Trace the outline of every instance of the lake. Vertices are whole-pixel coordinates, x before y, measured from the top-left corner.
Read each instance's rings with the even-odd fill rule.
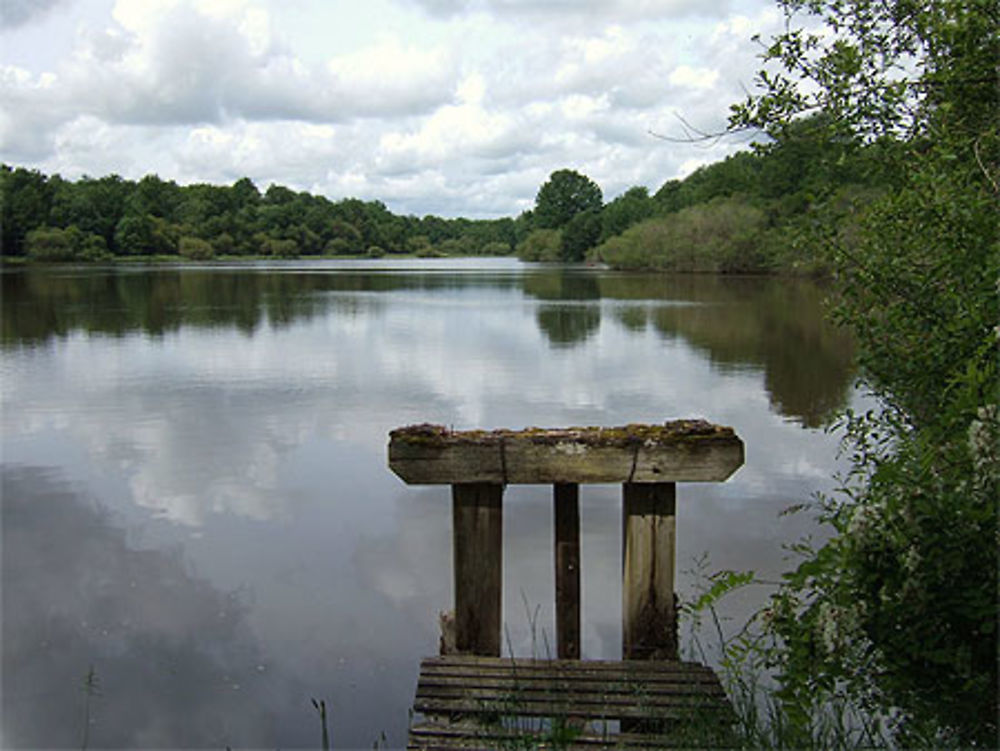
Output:
[[[698,568],[752,570],[769,580],[789,566],[782,544],[816,532],[811,514],[780,515],[783,509],[832,488],[838,440],[821,427],[833,411],[854,401],[851,341],[823,321],[823,288],[804,280],[627,274],[595,269],[524,264],[512,259],[379,260],[215,265],[19,268],[2,273],[2,747],[71,747],[89,747],[288,748],[319,745],[319,720],[310,700],[326,700],[334,746],[403,745],[420,658],[438,650],[438,612],[451,607],[450,493],[447,487],[406,487],[385,466],[389,430],[428,421],[462,429],[618,425],[696,416],[734,427],[746,444],[747,463],[727,483],[678,486],[678,592],[691,596]],[[504,505],[504,642],[515,655],[544,655],[554,649],[551,488],[509,487]],[[612,485],[581,488],[583,654],[592,658],[620,658],[621,489]],[[727,614],[737,620],[761,604],[764,588],[750,588],[733,597]]]

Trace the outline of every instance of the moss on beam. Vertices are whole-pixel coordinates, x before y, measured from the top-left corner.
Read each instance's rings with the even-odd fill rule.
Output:
[[[628,447],[638,445],[669,444],[690,441],[730,439],[736,436],[733,428],[714,424],[702,419],[680,419],[658,424],[632,424],[614,427],[572,427],[555,429],[531,427],[520,430],[501,429],[491,430],[453,430],[445,426],[426,423],[398,428],[390,432],[390,440],[430,446],[465,445],[495,445],[502,442],[518,440],[543,445],[571,442],[593,447]]]
[[[399,428],[390,432],[389,465],[401,478],[412,483],[498,482],[503,483],[575,482],[634,482],[717,481],[727,478],[743,461],[743,444],[732,428],[713,424],[701,419],[681,419],[658,424],[632,424],[615,427],[528,428],[521,430],[474,430],[456,431],[441,425],[423,424]]]

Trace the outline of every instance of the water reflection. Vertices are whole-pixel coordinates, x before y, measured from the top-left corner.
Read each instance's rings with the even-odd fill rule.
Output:
[[[4,748],[80,747],[85,729],[83,681],[91,666],[97,679],[96,694],[90,699],[90,746],[149,748],[276,744],[295,728],[286,722],[296,711],[287,705],[289,698],[304,693],[264,658],[245,621],[246,608],[238,594],[221,592],[188,571],[177,552],[139,549],[128,543],[124,530],[107,514],[36,469],[5,470],[2,476],[3,692]]]
[[[852,375],[850,338],[824,321],[823,288],[806,280],[619,274],[559,267],[524,267],[509,262],[477,273],[452,266],[415,265],[410,271],[393,266],[311,265],[300,266],[121,269],[97,270],[24,270],[1,273],[2,305],[0,340],[5,347],[39,344],[78,331],[122,336],[135,330],[156,336],[185,327],[229,327],[250,336],[262,326],[278,329],[335,312],[342,315],[377,314],[387,295],[405,293],[403,304],[417,305],[450,294],[487,303],[503,293],[533,301],[536,325],[555,349],[579,346],[596,334],[605,314],[631,332],[640,333],[650,327],[667,338],[680,338],[701,351],[719,368],[762,368],[772,404],[781,414],[814,428],[844,403]]]
[[[312,695],[329,701],[336,747],[367,747],[384,730],[391,745],[402,745],[419,658],[437,649],[437,611],[450,607],[450,511],[447,488],[405,488],[386,468],[385,444],[391,428],[423,420],[462,427],[609,424],[701,415],[734,426],[747,444],[747,464],[726,484],[683,486],[678,493],[678,567],[707,549],[715,566],[774,573],[782,568],[780,543],[812,530],[808,519],[777,516],[785,506],[807,499],[833,472],[834,439],[807,426],[844,398],[850,377],[848,344],[822,324],[816,285],[776,280],[651,277],[504,262],[298,263],[247,267],[34,269],[3,273],[0,417],[6,473],[3,488],[4,745],[79,746],[79,717],[71,712],[53,722],[37,693],[75,711],[80,705],[79,683],[91,662],[104,682],[91,746],[303,747],[317,741]],[[527,620],[537,605],[539,630],[552,630],[551,497],[548,488],[510,488],[505,498],[504,621],[516,654],[538,653]],[[620,509],[618,488],[600,486],[582,494],[584,654],[615,658],[620,640]],[[100,499],[102,513],[83,497]]]

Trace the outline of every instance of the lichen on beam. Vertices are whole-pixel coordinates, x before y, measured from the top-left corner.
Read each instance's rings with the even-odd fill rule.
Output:
[[[522,430],[479,430],[457,431],[438,425],[414,425],[390,431],[389,467],[408,484],[496,483],[500,484],[701,482],[726,480],[744,461],[744,445],[732,428],[715,425],[704,420],[686,419],[657,424],[634,424],[618,427],[527,428]]]

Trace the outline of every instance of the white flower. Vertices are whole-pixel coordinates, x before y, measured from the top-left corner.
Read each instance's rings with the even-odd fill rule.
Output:
[[[920,554],[916,547],[912,546],[908,550],[903,561],[903,568],[912,574],[917,572],[920,566],[922,559]]]
[[[855,508],[849,523],[847,532],[849,536],[860,539],[864,538],[867,534],[875,525],[878,520],[878,513],[871,505],[860,505]]]
[[[996,482],[1000,477],[1000,412],[997,405],[993,404],[978,408],[977,417],[970,423],[968,431],[968,444],[974,467],[977,485],[984,487],[989,482]]]

